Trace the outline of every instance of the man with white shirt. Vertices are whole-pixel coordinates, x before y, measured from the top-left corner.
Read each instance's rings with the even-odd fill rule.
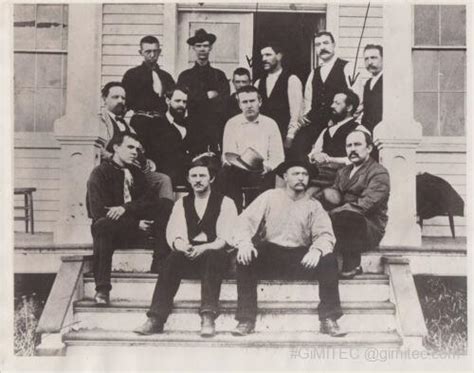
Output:
[[[331,186],[335,179],[337,170],[350,163],[350,161],[346,154],[346,138],[349,133],[356,129],[368,131],[365,128],[356,122],[353,116],[355,111],[359,105],[359,97],[352,91],[348,89],[335,95],[331,106],[332,112],[329,127],[323,129],[308,156],[310,163],[314,164],[318,171],[315,179],[310,181],[311,186],[309,192],[312,194],[321,188]]]
[[[218,314],[218,306],[220,289],[224,273],[229,263],[228,241],[237,217],[237,210],[232,200],[215,191],[212,186],[219,160],[211,156],[205,155],[193,160],[188,172],[188,181],[192,188],[193,192],[177,201],[173,209],[167,229],[167,239],[173,251],[168,257],[158,278],[150,308],[147,313],[148,319],[145,324],[134,330],[139,334],[145,335],[163,332],[164,325],[173,307],[173,299],[178,290],[182,277],[199,274],[201,281],[201,337],[212,337],[215,333],[215,325],[214,321]]]
[[[256,88],[252,86],[245,86],[238,90],[237,95],[242,113],[228,120],[225,127],[223,139],[223,158],[224,166],[218,176],[217,183],[220,190],[226,195],[234,199],[239,210],[242,208],[242,187],[247,186],[257,187],[260,192],[275,186],[275,175],[273,171],[284,159],[284,151],[280,132],[275,121],[267,116],[259,113],[262,102],[260,95]]]
[[[387,169],[374,160],[370,155],[373,147],[372,138],[367,131],[354,130],[346,137],[346,152],[351,164],[344,167],[338,171],[334,185],[330,188],[325,190],[340,195],[341,205],[331,210],[330,213],[336,238],[336,250],[342,253],[343,262],[341,278],[350,278],[362,273],[361,260],[361,252],[367,250],[375,248],[383,237],[388,219],[387,212],[387,204],[390,192],[390,181]]]
[[[316,34],[314,40],[315,50],[318,57],[319,65],[309,75],[305,86],[304,95],[304,104],[303,115],[299,122],[301,128],[295,137],[294,148],[300,157],[304,158],[309,151],[322,130],[327,127],[331,116],[331,106],[335,94],[343,91],[349,88],[355,92],[359,97],[362,97],[360,80],[357,72],[354,76],[354,67],[351,62],[338,58],[335,53],[335,40],[333,36],[330,32],[323,31]]]
[[[283,51],[281,46],[276,42],[269,42],[263,45],[261,52],[263,68],[265,72],[264,76],[257,80],[255,84],[262,98],[262,102],[261,113],[275,120],[277,123],[281,133],[285,148],[290,148],[298,127],[298,120],[301,112],[303,100],[302,83],[296,75],[290,73],[287,69],[282,67]]]

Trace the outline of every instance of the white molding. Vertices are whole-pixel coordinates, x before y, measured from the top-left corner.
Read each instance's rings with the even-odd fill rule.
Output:
[[[178,11],[204,11],[208,12],[212,11],[219,12],[251,12],[256,10],[257,6],[256,2],[228,2],[216,3],[210,2],[208,3],[177,3]],[[258,11],[277,12],[283,12],[287,13],[291,12],[298,13],[325,13],[328,5],[324,3],[313,2],[311,3],[287,3],[283,2],[279,3],[258,2]]]
[[[163,10],[163,64],[165,68],[172,76],[176,76],[177,59],[178,43],[178,5],[175,3],[165,3]]]
[[[55,137],[54,132],[14,132],[14,148],[17,149],[23,148],[34,149],[42,148],[47,149],[60,149],[60,145]]]

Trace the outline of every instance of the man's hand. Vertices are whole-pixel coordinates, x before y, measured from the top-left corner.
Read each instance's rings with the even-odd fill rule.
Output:
[[[209,99],[212,99],[218,96],[218,92],[214,90],[209,90],[211,91],[207,91],[207,95]]]
[[[138,225],[139,230],[141,230],[145,232],[148,232],[150,230],[151,226],[154,222],[153,220],[140,220],[139,223],[139,227]]]
[[[307,127],[311,122],[307,115],[303,115],[303,116],[299,118],[298,122],[301,128],[303,127]]]
[[[191,260],[195,260],[197,258],[206,251],[208,250],[208,248],[207,244],[199,244],[201,245],[196,245],[191,247],[191,248],[186,254],[187,258]]]
[[[237,262],[243,265],[248,265],[250,264],[252,260],[253,255],[256,259],[258,255],[257,251],[254,247],[250,246],[246,246],[246,247],[239,248],[237,255]]]
[[[187,255],[188,252],[192,250],[192,245],[189,243],[180,238],[177,238],[173,243],[174,248],[178,251],[185,253]]]
[[[107,207],[107,206],[104,208],[108,209],[108,213],[107,211],[106,217],[112,220],[118,220],[125,212],[126,211],[124,207],[123,206]]]
[[[303,258],[301,262],[301,263],[304,267],[308,269],[315,268],[318,264],[321,257],[321,251],[316,249],[312,249],[308,251],[308,252]]]
[[[324,164],[329,162],[330,161],[330,157],[325,153],[321,152],[322,153],[317,153],[313,152],[308,155],[308,156],[310,163],[314,164],[315,163],[320,164]]]

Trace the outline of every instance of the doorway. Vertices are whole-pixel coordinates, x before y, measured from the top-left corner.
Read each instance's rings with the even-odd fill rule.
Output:
[[[314,65],[314,55],[313,38],[315,33],[325,28],[325,19],[324,14],[316,13],[304,13],[260,12],[254,14],[254,28],[252,70],[254,81],[262,75],[263,71],[260,54],[261,45],[269,40],[278,41],[282,46],[285,53],[283,61],[283,66],[289,69],[290,72],[298,76],[304,84],[308,76]]]

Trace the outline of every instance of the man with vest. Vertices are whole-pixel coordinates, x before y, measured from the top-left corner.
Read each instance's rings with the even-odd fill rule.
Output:
[[[298,127],[298,121],[301,111],[303,101],[302,84],[297,76],[289,72],[287,68],[282,68],[283,52],[282,47],[276,42],[269,42],[263,45],[261,52],[263,67],[265,72],[263,76],[255,82],[262,99],[261,113],[271,118],[277,122],[286,149],[290,148]]]
[[[303,115],[300,119],[299,123],[301,128],[295,137],[294,144],[295,151],[300,158],[305,158],[317,138],[323,129],[327,127],[332,114],[331,110],[331,106],[335,94],[350,88],[361,98],[361,89],[360,80],[354,70],[353,64],[336,56],[335,51],[335,40],[333,36],[330,32],[323,31],[316,34],[314,40],[315,50],[318,57],[319,66],[314,69],[309,75],[305,86],[304,95],[304,104]]]
[[[199,274],[201,281],[201,337],[212,337],[215,333],[215,325],[214,321],[218,314],[218,306],[221,284],[224,273],[229,263],[229,256],[227,243],[237,217],[237,210],[232,200],[215,191],[212,185],[219,162],[218,158],[204,154],[192,162],[188,172],[188,180],[192,188],[193,192],[177,201],[173,209],[167,229],[167,239],[173,251],[166,260],[157,281],[150,308],[147,313],[148,319],[143,325],[135,329],[136,333],[143,335],[162,333],[168,317],[172,310],[174,297],[177,292],[182,278],[194,274]]]
[[[313,194],[322,188],[330,186],[333,184],[336,176],[337,170],[350,163],[346,153],[346,139],[347,135],[356,129],[367,131],[363,126],[356,122],[353,116],[359,104],[359,97],[352,91],[348,89],[335,95],[331,107],[332,113],[329,127],[323,129],[308,156],[310,163],[314,164],[317,170],[317,174],[316,178],[310,181],[309,193]]]
[[[140,40],[140,48],[139,53],[143,58],[143,64],[130,69],[124,75],[122,81],[127,94],[127,105],[128,109],[133,110],[134,114],[131,119],[130,124],[133,128],[155,125],[156,118],[163,116],[166,111],[166,106],[164,94],[168,90],[174,85],[174,80],[170,74],[159,67],[157,63],[161,51],[158,39],[153,36],[149,35],[144,37]]]

